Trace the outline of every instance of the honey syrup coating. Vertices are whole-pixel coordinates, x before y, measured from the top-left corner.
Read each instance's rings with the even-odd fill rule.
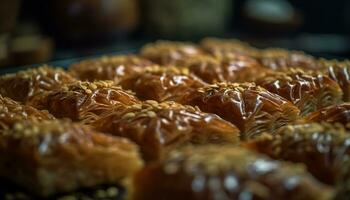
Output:
[[[153,100],[149,100],[145,102],[131,106],[121,112],[112,112],[91,124],[97,130],[119,136],[125,137],[136,143],[140,146],[146,161],[161,160],[168,151],[183,145],[191,144],[202,144],[213,143],[222,144],[226,143],[233,144],[237,144],[239,140],[239,131],[235,126],[213,114],[204,113],[195,108],[190,106],[186,106],[173,102],[165,102],[159,103]]]
[[[242,55],[234,54],[227,54],[221,58],[215,58],[211,56],[205,55],[189,58],[184,60],[182,65],[187,67],[191,73],[196,75],[206,82],[211,83],[222,82],[226,81],[231,82],[245,82],[249,81],[253,82],[259,77],[264,75],[264,71],[267,71],[267,69],[261,67],[259,63],[254,59],[250,57]]]
[[[27,105],[23,105],[9,98],[0,96],[0,132],[4,130],[10,129],[16,122],[27,121],[34,121],[51,120],[55,119],[53,116],[46,111],[42,111],[38,110],[33,107]]]
[[[332,190],[327,187],[316,180],[300,165],[273,160],[261,155],[248,151],[244,149],[230,146],[220,146],[210,146],[190,147],[172,151],[165,160],[149,164],[135,175],[134,182],[133,200],[159,199],[176,200],[180,199],[187,200],[211,200],[234,199],[275,200],[281,199],[290,200],[322,200],[331,199],[332,194]]]
[[[307,70],[318,70],[319,68],[318,62],[315,58],[300,51],[291,51],[283,49],[275,48],[269,48],[261,50],[256,58],[261,64],[263,66],[270,69],[275,70],[284,70],[295,67],[301,68]]]
[[[124,138],[112,137],[92,130],[82,125],[73,123],[66,121],[44,121],[40,122],[24,122],[16,123],[13,128],[0,133],[0,176],[39,196],[47,196],[63,192],[69,192],[84,187],[92,187],[97,185],[119,183],[123,178],[128,178],[141,168],[143,164],[138,152],[137,146]]]
[[[201,48],[202,48],[211,55],[212,55],[217,58],[221,58],[225,57],[229,54],[233,54],[240,55],[248,56],[254,58],[258,56],[259,54],[259,50],[251,46],[247,43],[238,40],[232,39],[226,39],[212,38],[208,37],[210,38],[204,38],[200,43]]]
[[[124,88],[129,89],[135,92],[137,97],[141,99],[148,100],[155,100],[160,102],[165,101],[178,101],[184,94],[189,93],[198,88],[208,85],[199,78],[194,75],[190,74],[188,69],[184,68],[172,67],[160,67],[156,66],[154,67],[150,67],[144,72],[138,75],[133,77],[130,81],[120,83]]]
[[[183,60],[185,58],[191,57],[203,54],[204,52],[196,45],[191,43],[181,42],[164,41],[160,40],[153,43],[150,43],[141,48],[140,55],[143,57],[150,60],[155,63],[162,65],[177,65],[179,61]]]
[[[295,105],[301,110],[301,115],[303,116],[318,109],[331,105],[333,105],[342,102],[342,97],[343,93],[341,89],[338,84],[327,76],[317,73],[296,68],[291,68],[291,69],[279,72],[275,72],[269,73],[264,76],[256,81],[256,84],[261,86],[273,93],[277,94],[285,98],[290,101]]]
[[[322,182],[332,185],[334,185],[339,177],[339,173],[344,163],[348,158],[350,154],[350,134],[341,124],[335,125],[324,123],[306,123],[308,124],[289,125],[282,127],[274,136],[268,135],[255,140],[247,141],[246,146],[259,152],[266,154],[275,159],[278,159],[305,164],[309,172]]]
[[[347,129],[350,129],[350,103],[343,103],[341,104],[333,105],[323,108],[311,113],[304,118],[303,120],[306,122],[321,122],[336,123],[340,123],[344,125]]]
[[[345,61],[327,60],[321,59],[319,62],[320,68],[324,70],[328,76],[339,84],[342,89],[343,93],[344,93],[343,98],[344,101],[349,102],[350,100],[350,63],[349,61]]]
[[[294,122],[297,118],[300,111],[292,103],[276,94],[274,94],[261,87],[257,86],[253,83],[218,83],[205,87],[201,88],[183,97],[181,103],[196,106],[198,106],[202,111],[216,114],[235,125],[240,129],[242,139],[248,139],[259,135],[264,132],[270,132],[272,133],[277,129],[285,124]]]
[[[140,102],[131,92],[124,90],[119,86],[116,86],[113,81],[103,81],[87,82],[77,81],[76,83],[68,84],[60,88],[34,97],[28,104],[39,109],[46,109],[56,117],[59,118],[69,118],[75,121],[80,121],[87,124],[97,119],[98,115],[108,111],[114,107],[118,107],[121,109],[126,106],[135,104]]]
[[[75,80],[73,77],[63,70],[59,68],[53,68],[45,65],[40,67],[17,72],[18,73],[4,75],[0,77],[0,94],[5,97],[8,97],[14,100],[24,103],[35,95],[39,94],[45,91],[49,91],[57,88],[65,84],[74,82]]]
[[[84,81],[107,80],[112,80],[117,83],[118,83],[127,78],[137,73],[143,72],[146,67],[155,65],[151,61],[144,59],[136,55],[118,55],[116,56],[104,56],[96,59],[92,59],[84,60],[78,63],[72,64],[70,67],[69,72],[79,79]]]

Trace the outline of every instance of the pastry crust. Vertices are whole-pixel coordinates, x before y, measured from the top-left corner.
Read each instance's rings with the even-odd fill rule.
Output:
[[[257,57],[256,56],[257,59],[261,64],[263,66],[270,69],[275,70],[287,70],[294,67],[299,68],[301,68],[307,70],[319,70],[319,66],[317,60],[311,56],[304,53],[305,52],[297,51],[291,51],[283,49],[275,48],[266,48],[268,49],[261,50]]]
[[[130,83],[121,83],[125,88],[130,89],[135,92],[137,97],[141,99],[148,100],[155,100],[160,102],[165,101],[176,101],[185,94],[190,93],[194,90],[207,84],[197,77],[189,73],[188,69],[184,68],[170,67],[150,67],[143,73],[141,73],[133,78],[132,81],[127,81]]]
[[[245,199],[243,198],[266,200],[277,199],[310,200],[325,200],[330,198],[332,194],[331,190],[314,179],[302,166],[273,160],[266,157],[243,149],[230,146],[216,146],[188,147],[171,152],[164,161],[152,163],[137,173],[134,179],[134,194],[132,200],[161,199],[173,200],[183,199],[200,200],[223,199]]]
[[[30,121],[32,122],[46,120],[51,120],[55,119],[53,116],[46,111],[42,111],[38,110],[33,107],[27,105],[23,105],[9,98],[0,96],[0,132],[11,128],[17,122],[26,121]]]
[[[339,177],[339,173],[350,154],[350,134],[342,125],[333,125],[325,123],[307,123],[309,124],[288,125],[282,128],[273,136],[269,135],[255,140],[248,141],[246,145],[249,149],[254,149],[259,152],[266,154],[274,159],[277,159],[301,163],[305,164],[309,172],[321,181],[328,184],[334,185]]]
[[[319,62],[322,69],[328,73],[329,77],[338,83],[344,93],[343,98],[344,101],[349,102],[350,100],[350,61],[345,61],[339,62],[341,61],[331,60],[332,61],[321,59]]]
[[[296,69],[291,69],[280,72],[274,72],[267,74],[263,77],[257,80],[256,83],[261,86],[273,93],[277,94],[285,98],[290,101],[295,105],[301,110],[301,115],[303,116],[318,109],[331,105],[337,104],[342,101],[343,92],[337,83],[325,75],[320,74],[295,68]]]
[[[206,82],[208,83],[212,83],[228,81],[229,82],[253,82],[259,77],[263,76],[265,71],[267,71],[267,69],[261,67],[259,63],[254,59],[250,57],[236,54],[229,54],[221,58],[215,58],[207,55],[199,56],[187,59],[183,61],[183,66],[186,66],[190,72],[196,75]]]
[[[4,75],[0,77],[0,94],[5,97],[8,97],[14,100],[24,103],[29,100],[35,95],[40,94],[45,91],[50,91],[59,87],[65,84],[71,83],[75,81],[75,79],[62,69],[57,68],[53,68],[45,65],[41,67],[18,72],[14,74],[10,74]]]
[[[335,124],[336,123],[340,123],[344,125],[347,129],[350,129],[350,103],[341,103],[343,104],[334,105],[323,108],[311,113],[304,118],[305,122],[326,122]]]
[[[205,38],[200,42],[200,46],[207,52],[217,58],[221,58],[231,54],[248,56],[254,58],[258,56],[259,52],[259,50],[251,46],[247,43],[238,40],[232,39],[227,39],[209,38]]]
[[[170,65],[174,66],[179,64],[183,59],[203,54],[204,52],[198,47],[194,44],[191,43],[181,42],[163,41],[161,40],[156,42],[148,44],[143,47],[140,52],[141,56],[154,62],[161,65]]]
[[[122,108],[128,105],[132,105],[140,102],[133,94],[128,91],[123,90],[120,86],[116,86],[113,81],[107,81],[85,82],[78,81],[72,84],[68,84],[58,89],[34,97],[29,103],[31,105],[39,109],[45,109],[58,118],[69,118],[75,121],[79,121],[83,123],[90,123],[96,119],[99,115],[116,107]]]
[[[102,184],[118,183],[123,179],[131,176],[142,167],[142,162],[139,155],[137,146],[124,138],[112,137],[94,131],[81,125],[65,121],[43,121],[41,122],[26,122],[16,123],[12,129],[0,133],[0,176],[14,182],[20,186],[40,196],[47,196],[62,192],[68,192],[83,187],[91,187]]]
[[[155,65],[150,61],[142,58],[136,55],[119,55],[117,56],[105,56],[100,58],[94,59],[84,60],[80,62],[71,65],[69,71],[72,74],[80,80],[85,81],[108,80],[113,80],[116,84],[127,78],[137,73],[143,72],[146,67]]]
[[[210,143],[225,144],[223,143],[237,144],[239,140],[239,131],[235,126],[213,114],[204,113],[195,108],[190,106],[186,106],[173,102],[164,102],[160,103],[150,100],[141,104],[137,104],[129,107],[121,112],[112,112],[108,115],[104,116],[92,124],[97,130],[111,134],[128,138],[136,143],[141,147],[144,157],[148,161],[162,159],[169,150],[191,143],[196,144],[205,144]]]
[[[300,110],[290,102],[282,97],[278,95],[271,93],[265,89],[252,83],[244,83],[240,84],[236,83],[218,83],[206,87],[200,88],[194,92],[184,96],[182,100],[182,104],[187,104],[199,107],[202,111],[216,114],[236,125],[241,131],[241,135],[242,139],[248,139],[259,135],[264,132],[268,132],[272,133],[277,129],[282,126],[295,121],[299,114]]]

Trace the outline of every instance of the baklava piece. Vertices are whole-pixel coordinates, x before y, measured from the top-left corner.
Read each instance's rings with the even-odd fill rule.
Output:
[[[317,70],[319,69],[317,61],[311,56],[299,51],[290,51],[282,49],[270,48],[262,50],[261,50],[259,54],[256,58],[260,61],[261,65],[267,68],[275,70],[284,70],[295,67],[304,69],[313,70]]]
[[[88,128],[78,124],[74,124],[66,121],[44,121],[33,123],[24,122],[15,124],[14,128],[0,133],[0,176],[13,182],[27,190],[40,196],[47,196],[58,193],[72,191],[82,187],[92,187],[98,185],[105,184],[118,183],[125,178],[129,178],[143,166],[142,161],[139,156],[138,149],[136,145],[123,138],[114,137],[93,131]]]
[[[183,145],[191,144],[205,144],[209,143],[222,144],[226,143],[235,144],[239,141],[239,131],[235,126],[213,114],[204,113],[190,106],[186,106],[173,102],[166,102],[158,103],[155,101],[149,100],[143,103],[131,106],[121,112],[112,112],[96,121],[92,124],[97,130],[108,133],[113,135],[125,137],[136,143],[141,147],[145,160],[149,161],[162,159],[166,153],[173,149]]]
[[[182,59],[197,56],[203,54],[202,50],[194,44],[190,43],[181,42],[161,41],[156,41],[158,42],[148,44],[143,47],[140,52],[141,56],[154,62],[161,65],[173,65],[171,66],[177,65],[179,61],[184,60]]]
[[[26,105],[21,105],[21,104],[6,97],[2,97],[0,94],[0,131],[6,130],[12,128],[12,127],[16,122],[27,121],[33,121],[52,120],[55,118],[54,117],[46,111],[40,111],[36,109],[33,107]]]
[[[234,54],[243,55],[251,57],[256,57],[259,53],[258,49],[255,48],[251,46],[247,43],[237,40],[233,39],[227,39],[209,38],[205,38],[200,42],[200,46],[207,52],[217,58],[221,58],[226,56],[229,54]]]
[[[45,91],[49,91],[58,88],[64,84],[71,83],[75,81],[75,79],[62,69],[57,68],[53,68],[46,66],[42,66],[44,67],[35,68],[17,72],[18,73],[12,74],[4,75],[0,77],[0,94],[4,96],[8,97],[14,100],[24,103],[35,95],[39,94]]]
[[[334,61],[320,60],[320,64],[325,70],[328,74],[330,78],[337,82],[340,86],[341,87],[344,94],[343,96],[343,100],[347,102],[350,101],[350,61],[342,61],[344,62]]]
[[[122,82],[123,88],[130,89],[135,92],[137,97],[141,99],[148,100],[155,100],[160,102],[168,100],[169,101],[176,101],[186,93],[190,93],[197,88],[202,87],[206,85],[201,79],[189,73],[188,69],[184,68],[168,67],[150,67],[143,73],[141,73],[130,80],[132,81],[126,81],[129,83]]]
[[[179,199],[186,200],[252,199],[261,200],[281,199],[290,200],[328,200],[331,198],[333,191],[315,179],[300,165],[273,160],[261,155],[240,148],[229,146],[217,146],[188,147],[171,152],[165,160],[152,163],[137,173],[134,179],[134,184],[132,200],[141,200],[158,199],[177,200]]]
[[[210,83],[223,82],[225,81],[230,82],[251,82],[255,81],[255,79],[264,75],[264,71],[267,71],[267,69],[261,67],[259,63],[255,59],[245,56],[239,55],[229,54],[219,59],[209,56],[199,56],[191,58],[184,60],[183,66],[187,67],[191,73],[196,75],[206,82]]]
[[[140,73],[147,67],[153,65],[152,62],[142,58],[135,55],[123,55],[119,56],[105,56],[100,58],[94,59],[84,60],[78,63],[76,63],[70,66],[70,73],[71,73],[80,80],[86,81],[105,80],[112,80],[117,83],[124,79],[126,79],[130,76],[132,76],[136,73]]]
[[[273,93],[277,94],[285,98],[290,101],[300,109],[303,116],[306,114],[327,106],[339,103],[342,101],[342,97],[343,93],[341,89],[338,84],[327,76],[306,71],[299,69],[290,69],[283,72],[275,72],[265,75],[264,77],[257,80],[256,83],[261,86]]]
[[[297,118],[300,111],[292,103],[276,94],[271,93],[262,87],[257,86],[253,83],[244,83],[240,84],[236,83],[220,83],[201,88],[183,97],[182,103],[194,106],[198,106],[202,111],[216,114],[236,125],[240,129],[241,133],[242,139],[248,139],[259,135],[263,132],[268,132],[272,133],[280,127],[288,123],[294,122]]]
[[[113,81],[107,81],[85,82],[77,81],[74,83],[68,84],[60,88],[34,97],[28,104],[39,109],[45,109],[58,118],[69,118],[75,121],[80,121],[87,124],[96,119],[102,113],[110,110],[114,107],[124,107],[128,105],[132,105],[140,102],[133,94],[128,91],[123,90],[120,86],[116,86]]]
[[[321,109],[307,115],[304,119],[307,122],[321,122],[336,123],[340,123],[344,125],[347,129],[350,129],[350,123],[349,125],[350,119],[350,103],[341,103],[343,104],[334,105]]]
[[[249,148],[268,155],[274,159],[278,159],[305,164],[307,167],[308,171],[321,181],[328,184],[335,184],[338,178],[341,168],[350,155],[350,133],[346,131],[342,125],[334,125],[326,123],[309,123],[307,124],[289,125],[281,128],[274,136],[268,135],[263,136],[254,140],[248,141],[246,145]]]

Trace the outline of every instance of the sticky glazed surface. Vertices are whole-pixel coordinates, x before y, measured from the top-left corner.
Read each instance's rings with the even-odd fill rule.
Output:
[[[260,51],[258,56],[256,57],[263,66],[270,69],[277,70],[283,70],[289,69],[293,67],[301,68],[307,70],[307,69],[312,70],[318,70],[319,68],[318,64],[316,59],[311,56],[299,51],[290,51],[282,49],[274,48],[268,48]]]
[[[141,99],[147,100],[166,101],[178,101],[179,98],[185,94],[190,92],[200,87],[207,85],[207,84],[197,77],[189,73],[189,72],[186,68],[166,67],[149,67],[145,72],[138,75],[134,77],[129,86],[125,86],[128,84],[121,83],[125,88],[130,89],[135,92],[137,96]]]
[[[239,41],[240,40],[230,39],[225,39],[209,38],[205,38],[200,42],[200,46],[207,52],[217,58],[221,58],[226,56],[229,54],[234,54],[243,55],[247,56],[254,57],[258,56],[259,52],[259,50],[251,46],[247,43]]]
[[[25,121],[33,121],[52,120],[55,118],[54,117],[46,111],[40,111],[31,106],[23,105],[18,102],[12,100],[12,99],[6,97],[2,97],[0,94],[0,132],[12,128],[12,127],[16,122]]]
[[[208,83],[225,82],[223,81],[236,82],[245,82],[254,81],[257,77],[262,76],[265,69],[261,67],[259,63],[254,59],[250,57],[242,55],[236,54],[228,54],[220,58],[215,58],[211,56],[205,55],[190,58],[183,60],[183,66],[186,66],[190,72],[196,75],[206,82]]]
[[[145,68],[154,65],[151,61],[141,58],[135,55],[120,55],[116,56],[106,56],[96,59],[84,60],[78,63],[72,64],[69,71],[72,74],[80,80],[86,81],[105,80],[112,80],[117,83],[118,83],[125,79],[138,73],[143,72]]]
[[[340,61],[329,61],[322,59],[319,62],[321,67],[326,71],[328,72],[329,77],[337,82],[342,89],[343,93],[344,93],[343,98],[346,102],[350,101],[350,62],[348,61],[338,62]]]
[[[349,125],[350,119],[350,103],[341,103],[343,104],[334,105],[321,109],[320,109],[308,115],[303,119],[307,122],[322,122],[335,123],[339,123],[343,124],[348,130],[350,127],[350,123]]]
[[[97,130],[111,134],[128,138],[136,143],[141,147],[144,157],[148,161],[162,159],[165,154],[169,151],[180,146],[192,143],[195,144],[206,144],[211,143],[222,144],[226,143],[233,144],[237,144],[239,140],[239,130],[233,125],[213,114],[204,113],[190,106],[185,106],[172,102],[166,102],[158,103],[155,101],[147,101],[141,104],[136,104],[121,112],[115,112],[103,117],[92,124]]]
[[[8,97],[14,100],[24,103],[35,95],[39,94],[45,91],[49,91],[57,88],[65,84],[74,82],[76,80],[62,69],[58,68],[54,68],[47,66],[42,67],[30,69],[13,74],[4,75],[0,77],[0,94],[5,97]]]
[[[261,86],[273,93],[277,94],[285,98],[290,101],[300,109],[302,116],[321,108],[339,103],[342,101],[343,92],[337,83],[325,75],[320,74],[302,70],[303,69],[291,69],[281,72],[272,72],[257,80],[256,83]]]
[[[99,115],[116,107],[122,108],[128,105],[132,105],[140,102],[133,94],[128,91],[123,90],[120,86],[118,86],[112,81],[104,81],[86,82],[78,81],[72,84],[68,84],[60,88],[34,97],[29,103],[31,105],[37,108],[47,110],[58,118],[69,118],[75,121],[80,121],[84,123],[90,123],[96,119]]]
[[[195,44],[182,42],[162,41],[157,41],[157,42],[145,45],[141,50],[140,55],[141,53],[141,56],[154,62],[158,64],[165,65],[176,65],[180,63],[177,63],[185,58],[187,58],[203,54],[204,52],[197,46]]]
[[[43,121],[30,123],[26,122],[16,123],[13,129],[5,131],[0,133],[0,173],[1,177],[5,178],[38,195],[45,196],[52,194],[71,191],[81,187],[90,187],[101,184],[115,183],[126,177],[130,176],[142,167],[142,162],[139,156],[137,146],[123,138],[113,137],[101,134],[79,124],[75,124],[65,121]]]
[[[245,199],[268,200],[276,199],[297,200],[317,200],[330,198],[331,192],[328,188],[318,182],[299,165],[295,165],[270,159],[264,156],[253,153],[243,149],[230,146],[203,146],[199,147],[189,147],[171,152],[167,158],[163,161],[153,163],[147,166],[137,174],[134,180],[135,187],[132,200],[161,199],[173,200],[178,199],[206,200],[213,199]]]
[[[327,184],[334,185],[339,177],[339,173],[342,169],[343,165],[347,161],[350,154],[350,133],[346,131],[344,127],[340,125],[335,125],[324,123],[307,123],[309,124],[290,125],[283,127],[273,136],[268,136],[247,142],[247,147],[268,155],[273,158],[305,164],[309,172],[311,173],[317,178]]]
[[[245,83],[241,84],[235,83],[220,83],[201,88],[190,94],[184,97],[182,103],[197,106],[204,112],[214,113],[236,125],[241,131],[241,135],[242,139],[248,139],[257,136],[266,131],[272,133],[278,128],[288,123],[291,123],[296,120],[300,110],[287,100],[260,87],[252,83]]]

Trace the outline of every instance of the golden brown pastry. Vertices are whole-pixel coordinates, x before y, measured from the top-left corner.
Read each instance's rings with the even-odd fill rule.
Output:
[[[204,38],[200,43],[200,45],[205,51],[210,53],[212,55],[217,58],[221,58],[226,56],[229,54],[243,55],[252,57],[256,58],[258,54],[259,56],[259,50],[251,46],[247,43],[238,40],[232,39],[228,39],[208,38]]]
[[[244,149],[230,146],[202,146],[198,147],[188,147],[171,152],[164,161],[152,163],[137,173],[134,179],[134,188],[132,200],[164,199],[169,200],[204,200],[239,199],[270,200],[276,200],[280,199],[289,200],[327,200],[331,198],[332,194],[332,190],[316,180],[299,165],[273,160],[261,155],[248,151]]]
[[[139,156],[138,147],[124,138],[112,137],[93,131],[88,128],[78,124],[74,124],[66,121],[43,121],[41,122],[29,122],[15,123],[14,128],[0,133],[0,176],[9,180],[15,183],[31,192],[41,196],[48,196],[56,193],[72,191],[82,187],[91,187],[102,184],[117,183],[123,179],[131,176],[142,167],[142,162]]]
[[[261,86],[273,93],[277,94],[285,98],[290,101],[295,105],[301,110],[301,115],[305,115],[318,109],[331,105],[336,104],[341,102],[343,93],[341,89],[338,84],[327,76],[321,74],[317,74],[299,69],[291,69],[281,72],[275,72],[268,74],[261,78],[256,81],[257,85]]]
[[[199,107],[202,111],[216,114],[236,125],[241,131],[242,139],[248,139],[259,135],[263,132],[273,132],[278,128],[288,123],[295,121],[299,114],[299,109],[292,104],[292,103],[276,94],[271,93],[262,87],[257,86],[253,83],[245,83],[241,84],[235,83],[218,83],[206,87],[200,88],[194,92],[184,96],[181,102],[187,104]]]
[[[150,67],[144,72],[136,76],[126,83],[122,81],[123,88],[130,89],[135,92],[137,97],[141,99],[147,100],[166,101],[178,101],[178,98],[202,86],[207,84],[194,75],[190,74],[186,68],[166,67]]]
[[[112,80],[117,83],[124,79],[127,79],[128,77],[141,72],[147,67],[153,65],[151,61],[147,60],[135,55],[119,55],[117,56],[105,56],[100,58],[84,60],[78,63],[72,64],[70,67],[70,71],[73,75],[79,79],[84,81],[107,80]]]
[[[191,58],[184,60],[183,66],[186,66],[190,72],[196,75],[206,82],[211,83],[228,81],[229,82],[250,82],[254,81],[259,77],[263,76],[265,71],[267,71],[267,69],[261,67],[259,63],[254,59],[250,57],[236,54],[228,54],[221,58],[216,58],[209,56],[204,55]]]
[[[121,112],[112,112],[108,115],[104,116],[92,124],[97,130],[119,136],[128,138],[136,143],[141,147],[145,160],[149,161],[153,160],[162,159],[167,152],[177,147],[191,143],[196,144],[200,144],[215,143],[220,144],[225,143],[236,144],[239,139],[239,131],[235,126],[213,114],[204,113],[190,106],[185,106],[172,102],[166,102],[158,103],[155,101],[149,100],[143,103],[131,106]]]
[[[345,61],[341,62],[332,60],[331,61],[325,60],[320,60],[319,62],[321,67],[328,73],[329,77],[338,83],[342,89],[343,93],[344,93],[343,98],[344,101],[349,102],[350,100],[350,63],[349,61]]]
[[[311,113],[304,118],[305,122],[321,122],[336,123],[340,123],[344,125],[347,129],[350,129],[350,123],[349,125],[350,119],[350,103],[341,103],[343,104],[333,105],[329,106]]]
[[[184,60],[182,59],[187,58],[203,54],[204,52],[198,47],[195,44],[182,42],[162,41],[156,41],[158,42],[148,44],[143,47],[140,52],[141,56],[154,62],[161,65],[177,65],[179,61]]]
[[[20,71],[14,74],[10,74],[4,75],[0,77],[0,93],[1,95],[23,103],[33,97],[34,95],[39,94],[45,91],[49,91],[57,88],[65,84],[74,82],[76,80],[62,69],[57,68],[53,68],[46,66],[42,66],[42,67],[30,69],[24,71]]]
[[[114,107],[124,107],[128,105],[132,105],[140,102],[134,95],[127,91],[123,90],[120,86],[116,86],[112,81],[107,81],[85,82],[78,81],[72,84],[68,84],[60,88],[34,97],[28,104],[39,109],[46,109],[56,117],[59,118],[69,118],[75,121],[81,121],[84,123],[89,123],[96,119],[102,113],[110,110]]]
[[[341,168],[350,155],[350,133],[346,131],[344,127],[340,125],[333,125],[325,123],[309,123],[311,124],[288,125],[280,129],[274,136],[268,135],[247,142],[246,146],[259,152],[266,154],[275,159],[280,159],[305,164],[310,172],[317,178],[327,184],[335,184],[338,178]]]
[[[54,117],[46,111],[40,111],[30,106],[26,105],[22,105],[19,103],[9,98],[0,96],[0,132],[4,130],[10,129],[16,122],[27,121],[33,121],[52,120],[55,118]]]
[[[260,61],[261,65],[267,68],[275,70],[283,70],[288,69],[294,67],[311,70],[317,70],[319,69],[317,61],[311,56],[299,51],[290,51],[282,49],[274,48],[266,48],[268,49],[261,50],[256,58]]]

